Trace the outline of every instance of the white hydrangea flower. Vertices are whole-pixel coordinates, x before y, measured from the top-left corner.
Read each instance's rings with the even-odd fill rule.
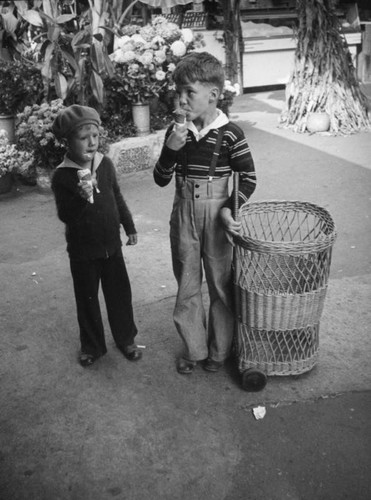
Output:
[[[120,49],[121,48],[127,43],[130,41],[130,37],[126,35],[125,36],[119,37],[116,36],[114,40],[114,50]]]
[[[182,57],[186,54],[187,48],[186,50],[186,46],[182,41],[178,40],[171,44],[170,49],[175,56],[178,57]]]
[[[153,59],[153,53],[150,51],[145,51],[138,59],[143,65],[147,65],[147,66],[152,63]]]
[[[186,44],[188,44],[192,42],[194,37],[193,38],[193,33],[191,29],[189,28],[183,28],[181,31],[183,39]]]
[[[139,34],[142,38],[148,42],[152,40],[155,35],[155,30],[150,24],[147,25],[140,29]]]
[[[159,64],[162,64],[166,59],[166,52],[163,50],[158,50],[154,52],[155,57],[155,61]]]
[[[173,72],[175,70],[176,66],[174,63],[170,63],[168,66],[168,70],[169,72]]]
[[[152,47],[161,46],[165,44],[165,42],[164,38],[159,35],[156,35],[151,41],[151,45]]]
[[[119,55],[117,59],[116,58],[116,62],[125,63],[131,62],[131,61],[135,60],[136,56],[135,52],[131,50],[121,50],[120,52],[119,50]]]
[[[146,40],[139,34],[135,34],[131,36],[131,40],[136,44],[145,44],[146,42]]]
[[[156,80],[161,81],[165,80],[166,74],[165,72],[161,70],[157,70],[155,74]]]

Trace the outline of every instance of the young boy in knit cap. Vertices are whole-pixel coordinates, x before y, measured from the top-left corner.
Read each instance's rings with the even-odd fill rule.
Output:
[[[189,54],[179,62],[173,74],[181,110],[175,121],[180,122],[179,115],[185,115],[184,124],[176,123],[167,130],[163,148],[154,170],[154,180],[160,186],[167,186],[175,173],[176,190],[170,221],[170,234],[173,268],[178,284],[178,290],[173,320],[185,346],[184,354],[177,360],[177,371],[182,374],[191,374],[198,361],[204,360],[203,367],[212,372],[219,370],[229,355],[234,331],[234,317],[232,309],[232,289],[231,272],[232,250],[227,234],[238,234],[241,224],[232,218],[232,199],[228,191],[228,182],[232,172],[239,172],[239,204],[246,202],[255,189],[256,180],[253,160],[243,132],[236,124],[230,122],[228,117],[216,107],[224,85],[224,73],[221,63],[208,52]],[[210,300],[208,324],[206,329],[206,316],[202,301],[201,289],[203,270],[206,278]]]
[[[54,122],[52,129],[57,138],[65,141],[67,150],[64,160],[57,168],[52,179],[52,187],[55,197],[58,215],[65,224],[67,245],[74,288],[80,334],[81,350],[79,358],[80,364],[85,367],[90,365],[107,352],[98,296],[99,285],[101,284],[107,310],[108,319],[114,340],[119,350],[131,361],[140,360],[142,353],[134,342],[137,331],[133,314],[131,288],[121,248],[120,225],[122,225],[128,237],[127,245],[137,245],[137,235],[132,216],[120,191],[113,163],[109,158],[98,152],[100,118],[95,109],[86,106],[72,105],[59,113]]]

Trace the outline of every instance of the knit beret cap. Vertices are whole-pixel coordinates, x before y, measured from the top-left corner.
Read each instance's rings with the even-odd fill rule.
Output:
[[[93,108],[74,104],[59,112],[53,123],[52,130],[57,138],[68,138],[74,130],[83,125],[92,124],[99,126],[101,122],[98,112]]]

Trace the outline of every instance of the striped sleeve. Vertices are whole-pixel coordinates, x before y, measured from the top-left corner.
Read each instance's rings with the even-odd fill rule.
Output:
[[[230,126],[225,133],[229,146],[229,163],[233,172],[238,172],[239,178],[239,189],[238,204],[240,207],[243,203],[247,202],[255,190],[256,186],[256,176],[254,162],[252,156],[251,151],[243,132],[241,128],[232,122],[230,122]],[[234,196],[234,192],[224,205],[232,209]]]
[[[178,152],[170,149],[166,146],[166,142],[171,132],[172,127],[171,125],[166,132],[164,140],[164,144],[159,158],[156,163],[154,168],[153,175],[155,183],[161,187],[163,187],[169,184],[172,178],[176,165],[176,161]]]

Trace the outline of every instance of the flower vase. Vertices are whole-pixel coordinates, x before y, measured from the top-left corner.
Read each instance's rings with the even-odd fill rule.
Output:
[[[52,179],[53,171],[49,169],[36,166],[36,184],[40,191],[46,193],[51,192],[51,183]]]
[[[150,107],[148,103],[137,102],[139,103],[132,103],[132,115],[134,124],[137,132],[136,135],[139,136],[145,136],[150,134]]]
[[[13,115],[0,115],[0,132],[5,131],[7,134],[8,140],[11,145],[15,142],[15,116]]]

